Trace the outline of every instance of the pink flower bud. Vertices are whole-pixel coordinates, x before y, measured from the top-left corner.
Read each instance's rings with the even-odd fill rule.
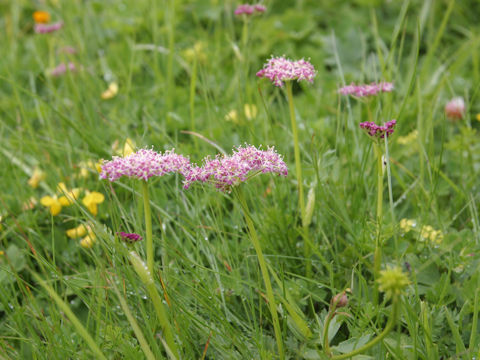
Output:
[[[459,97],[455,97],[446,104],[445,109],[446,116],[452,120],[459,120],[463,118],[465,110],[465,104],[463,98]]]

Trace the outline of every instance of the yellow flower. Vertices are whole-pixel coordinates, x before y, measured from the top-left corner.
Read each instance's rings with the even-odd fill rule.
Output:
[[[378,280],[379,286],[379,290],[385,292],[387,300],[393,296],[397,296],[402,294],[406,286],[408,286],[409,282],[407,275],[398,267],[387,267],[387,269],[380,272],[380,276]]]
[[[48,12],[44,11],[35,11],[32,16],[36,24],[37,23],[48,23],[50,20],[50,15]]]
[[[187,61],[192,62],[193,62],[195,58],[199,63],[204,63],[207,59],[207,57],[204,51],[205,45],[205,43],[201,41],[197,41],[194,45],[194,46],[183,51],[184,56]]]
[[[43,181],[46,177],[46,176],[45,172],[44,172],[37,167],[36,166],[31,177],[28,181],[28,185],[30,185],[34,189],[38,187],[39,183],[39,182]]]
[[[112,98],[116,96],[118,92],[118,84],[115,82],[113,82],[109,84],[108,89],[104,91],[101,95],[101,98],[105,100],[111,99]]]
[[[82,202],[93,215],[96,216],[98,212],[98,208],[97,205],[103,202],[105,198],[104,195],[98,192],[92,191],[94,192],[88,192],[87,190],[87,195],[83,198]]]
[[[249,120],[256,118],[258,111],[257,112],[257,107],[253,104],[245,104],[244,107],[244,111],[245,117]]]
[[[80,224],[80,225],[74,228],[72,228],[66,231],[66,235],[70,238],[78,238],[86,235],[87,233],[88,228],[87,227],[85,224]]]
[[[57,195],[49,196],[45,196],[40,199],[40,203],[44,206],[50,208],[50,212],[53,217],[59,214],[63,206],[67,206],[71,205],[74,201],[79,196],[81,189],[77,188],[69,191],[66,187],[66,185],[62,182],[57,185],[57,191],[65,194],[57,198]]]
[[[441,230],[435,230],[432,226],[428,225],[422,227],[421,232],[421,239],[422,241],[426,240],[430,240],[432,243],[439,244],[442,242],[444,236]]]
[[[227,121],[231,121],[235,123],[238,123],[238,115],[237,111],[233,109],[226,115],[225,116],[225,120]]]
[[[407,219],[405,218],[400,221],[400,227],[404,233],[407,233],[411,231],[413,227],[417,226],[415,220],[411,219]]]
[[[0,251],[0,256],[3,256],[4,255],[4,251]]]
[[[480,113],[476,115],[476,120],[479,121],[480,121]]]
[[[94,232],[90,230],[86,236],[80,241],[80,245],[84,248],[89,249],[87,248],[91,248],[96,241],[96,236]]]
[[[81,191],[81,189],[79,188],[75,188],[71,190],[68,190],[63,182],[59,182],[57,186],[57,190],[64,195],[62,196],[58,199],[62,206],[68,206],[72,204],[78,197]]]
[[[115,141],[112,146],[112,151],[113,149],[114,153],[120,156],[125,157],[135,152],[135,144],[130,138],[126,138],[123,148],[124,149],[118,149],[119,144],[118,140]],[[101,161],[100,164],[101,166]]]
[[[53,195],[55,196],[45,196],[40,199],[40,203],[44,206],[50,208],[50,212],[52,216],[55,216],[59,214],[62,208],[62,205],[57,196],[58,195]]]

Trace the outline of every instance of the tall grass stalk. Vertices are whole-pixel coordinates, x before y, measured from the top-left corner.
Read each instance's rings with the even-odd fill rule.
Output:
[[[153,241],[152,226],[151,209],[150,205],[148,184],[147,181],[142,181],[142,190],[144,209],[145,224],[146,242],[147,267],[152,275],[154,272],[154,250]]]
[[[234,193],[242,208],[249,232],[250,238],[255,249],[259,263],[266,289],[266,293],[268,301],[268,304],[272,319],[278,351],[280,359],[285,359],[281,330],[278,316],[276,303],[270,279],[265,259],[262,251],[261,246],[251,215],[249,208],[244,195],[243,189],[239,186],[234,189]]]

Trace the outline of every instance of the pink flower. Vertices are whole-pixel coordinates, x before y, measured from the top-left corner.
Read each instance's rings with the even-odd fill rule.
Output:
[[[122,239],[124,241],[128,243],[132,244],[136,242],[141,241],[143,238],[139,234],[133,233],[118,232],[117,235],[119,235]]]
[[[255,10],[256,9],[252,6],[247,4],[242,4],[244,5],[239,5],[234,12],[234,14],[238,16],[243,14],[248,15],[252,15]]]
[[[255,74],[261,78],[266,78],[273,82],[275,86],[282,87],[285,81],[294,80],[300,81],[305,80],[311,83],[316,75],[316,71],[311,63],[303,59],[295,61],[290,60],[283,57],[273,57],[269,59],[262,69]]]
[[[76,71],[76,67],[74,63],[70,62],[67,65],[64,63],[59,64],[58,66],[54,68],[49,71],[49,75],[55,77],[62,75],[65,73],[66,73],[67,69],[72,72]]]
[[[380,83],[376,83],[360,85],[356,85],[352,83],[339,89],[339,93],[343,95],[353,95],[359,97],[372,96],[376,95],[380,92],[391,92],[394,88],[393,83],[387,82],[382,82]]]
[[[63,26],[63,22],[61,21],[56,23],[51,24],[47,24],[39,23],[35,24],[34,28],[34,32],[40,34],[42,34],[54,32],[60,30]]]
[[[266,7],[264,5],[260,4],[256,4],[253,6],[256,12],[262,13],[266,11]]]
[[[392,120],[387,122],[382,126],[377,125],[373,122],[364,122],[360,123],[360,127],[366,131],[369,136],[376,139],[385,138],[385,134],[388,138],[394,132],[394,128],[396,124],[396,120]]]
[[[253,146],[239,147],[234,150],[233,154],[229,156],[225,155],[221,156],[217,155],[214,159],[205,158],[202,167],[192,166],[189,172],[185,173],[184,188],[187,189],[196,181],[203,182],[211,182],[220,190],[226,192],[230,192],[232,187],[237,185],[258,174],[263,173],[275,173],[279,175],[287,176],[288,170],[286,165],[281,156],[277,153],[273,147],[269,147],[266,151],[258,149]]]
[[[458,120],[463,118],[465,110],[465,103],[462,97],[455,97],[446,104],[445,108],[445,112],[448,118],[452,119],[453,120]]]
[[[167,151],[163,154],[149,149],[140,149],[140,150],[125,157],[114,156],[111,161],[103,162],[100,177],[103,179],[107,179],[112,182],[124,176],[139,179],[145,181],[154,176],[163,176],[167,174],[178,172],[184,175],[190,169],[190,163],[188,159],[181,155],[175,154],[174,149]]]

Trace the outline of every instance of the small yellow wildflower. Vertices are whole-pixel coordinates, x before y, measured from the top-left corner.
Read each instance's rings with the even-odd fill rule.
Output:
[[[387,269],[380,272],[380,276],[378,280],[379,286],[379,291],[385,292],[387,300],[388,299],[394,296],[398,296],[402,294],[405,288],[405,287],[409,285],[409,281],[407,275],[402,271],[400,267],[387,267]]]
[[[480,113],[476,115],[476,120],[479,121],[480,121]]]
[[[186,60],[192,63],[195,59],[196,60],[200,63],[204,63],[207,59],[207,57],[204,51],[205,45],[205,43],[201,41],[198,41],[193,45],[194,46],[183,51],[183,55]]]
[[[86,235],[87,234],[87,230],[89,230],[85,224],[80,224],[80,225],[74,228],[72,228],[66,231],[66,233],[67,237],[72,238],[78,238]]]
[[[244,111],[245,117],[249,120],[256,118],[258,112],[257,107],[253,104],[245,104],[244,107]]]
[[[117,139],[112,145],[112,149],[114,153],[120,156],[125,157],[135,152],[135,144],[130,138],[126,138],[123,148],[124,149],[119,149],[119,142]],[[101,166],[101,161],[100,164]]]
[[[441,230],[435,230],[432,226],[428,225],[422,227],[421,232],[421,239],[422,241],[426,240],[430,240],[432,243],[439,244],[442,242],[444,236]]]
[[[37,167],[36,166],[31,177],[28,181],[28,185],[30,185],[34,189],[38,187],[39,183],[45,179],[47,177],[46,176],[45,172],[44,172]]]
[[[50,20],[50,15],[48,12],[44,11],[35,11],[32,16],[36,24],[37,23],[48,23]]]
[[[82,202],[93,215],[96,216],[98,212],[98,208],[97,205],[103,202],[105,198],[104,195],[98,192],[92,191],[94,192],[88,192],[87,190],[87,195],[83,198]]]
[[[4,251],[0,251],[0,256],[3,256],[4,255]]]
[[[92,247],[96,241],[96,236],[94,232],[90,230],[86,236],[80,241],[80,244],[82,247],[87,249]]]
[[[236,110],[232,109],[230,112],[225,115],[224,119],[227,121],[231,121],[235,123],[238,123],[238,114]]]
[[[402,145],[407,145],[413,142],[417,139],[418,135],[418,130],[414,130],[407,135],[405,136],[401,136],[397,138],[397,142]]]
[[[405,218],[400,221],[400,227],[404,233],[407,233],[411,231],[413,227],[417,226],[416,225],[416,221],[412,219],[407,219]]]
[[[68,206],[72,204],[79,195],[81,190],[82,189],[76,188],[72,190],[68,190],[63,182],[61,182],[56,186],[58,191],[64,194],[63,196],[57,197],[57,195],[49,196],[45,196],[40,199],[40,203],[44,206],[50,208],[50,212],[52,216],[56,216],[60,213],[63,206]]]
[[[101,98],[105,100],[111,99],[112,98],[116,96],[118,92],[118,84],[115,82],[111,82],[113,83],[110,83],[107,89],[101,94]]]
[[[40,203],[45,207],[49,207],[51,215],[54,216],[58,215],[61,211],[62,207],[62,203],[61,203],[56,195],[52,196],[45,196],[40,199]]]

